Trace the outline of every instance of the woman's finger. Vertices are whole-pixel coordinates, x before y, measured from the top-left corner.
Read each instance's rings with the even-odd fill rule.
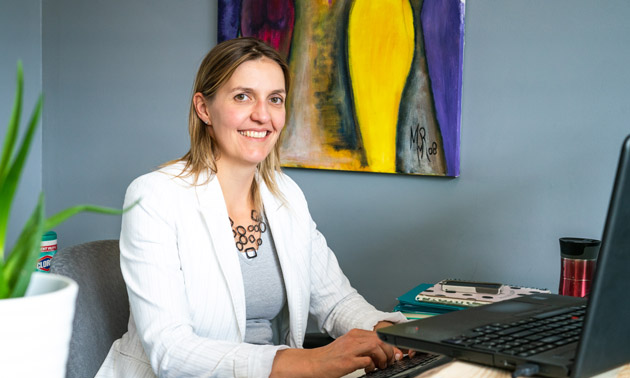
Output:
[[[402,359],[403,357],[403,353],[399,348],[395,347],[393,349],[394,356],[393,357],[393,361],[398,361]]]
[[[374,362],[374,365],[378,367],[379,369],[383,369],[387,367],[389,363],[389,359],[387,355],[383,349],[378,345],[374,346],[372,350],[371,356]]]

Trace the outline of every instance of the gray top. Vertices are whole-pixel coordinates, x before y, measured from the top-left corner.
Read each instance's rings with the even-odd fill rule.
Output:
[[[255,258],[248,258],[244,252],[240,252],[235,248],[238,254],[243,277],[246,305],[246,329],[244,342],[255,344],[273,344],[272,320],[279,314],[286,302],[286,293],[281,269],[270,229],[267,226],[267,232],[261,234],[262,243],[259,247]]]

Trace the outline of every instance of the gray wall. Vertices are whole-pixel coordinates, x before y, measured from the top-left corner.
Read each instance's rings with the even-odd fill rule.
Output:
[[[0,5],[0,76],[0,134],[3,142],[13,105],[15,90],[17,61],[21,59],[24,69],[24,96],[21,132],[25,131],[27,123],[38,96],[42,90],[42,79],[41,2],[37,0],[1,0]],[[34,209],[40,192],[42,188],[42,135],[40,122],[40,127],[34,139],[30,156],[26,163],[21,181],[14,200],[7,236],[5,254],[12,247],[24,224]]]
[[[50,198],[48,212],[52,213],[79,203],[90,203],[121,208],[126,188],[133,178],[152,170],[165,161],[182,156],[187,150],[188,142],[187,125],[188,103],[195,72],[207,50],[216,43],[216,2],[204,0],[173,1],[169,0],[118,1],[43,0],[43,86],[49,103],[44,114],[44,186]],[[57,228],[59,248],[93,240],[119,237],[121,217],[90,214],[80,214]]]
[[[556,289],[559,275],[559,236],[600,237],[622,138],[630,132],[627,124],[630,80],[627,69],[630,65],[630,2],[623,0],[597,2],[590,0],[469,0],[466,7],[461,154],[461,177],[453,179],[307,170],[286,170],[302,187],[310,204],[312,214],[354,286],[379,308],[391,309],[397,295],[421,282],[433,282],[446,277],[496,281]],[[44,187],[49,195],[49,213],[81,201],[120,207],[126,186],[133,178],[170,159],[181,156],[187,149],[186,116],[193,76],[202,56],[216,41],[216,3],[212,1],[119,1],[43,0],[43,87],[48,99],[44,120]],[[118,238],[120,218],[82,214],[58,229],[62,247],[95,239]]]

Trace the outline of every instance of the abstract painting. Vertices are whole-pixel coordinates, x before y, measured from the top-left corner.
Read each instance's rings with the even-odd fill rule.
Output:
[[[287,121],[281,142],[282,165],[291,167],[458,177],[460,165],[460,132],[465,0],[219,0],[218,42],[241,36],[252,36],[268,42],[288,59],[292,77],[292,85],[287,101]]]

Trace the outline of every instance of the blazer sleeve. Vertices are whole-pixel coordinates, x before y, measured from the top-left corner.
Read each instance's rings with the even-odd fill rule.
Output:
[[[172,196],[177,193],[164,188],[174,184],[162,181],[156,182],[154,173],[150,180],[146,175],[133,182],[128,189],[125,200],[125,207],[139,199],[139,204],[123,215],[120,243],[122,272],[126,282],[131,310],[142,345],[156,375],[160,377],[238,377],[269,376],[276,351],[286,346],[262,346],[228,341],[214,340],[195,334],[190,314],[194,310],[186,299],[186,284],[180,266],[177,243],[176,198]]]

